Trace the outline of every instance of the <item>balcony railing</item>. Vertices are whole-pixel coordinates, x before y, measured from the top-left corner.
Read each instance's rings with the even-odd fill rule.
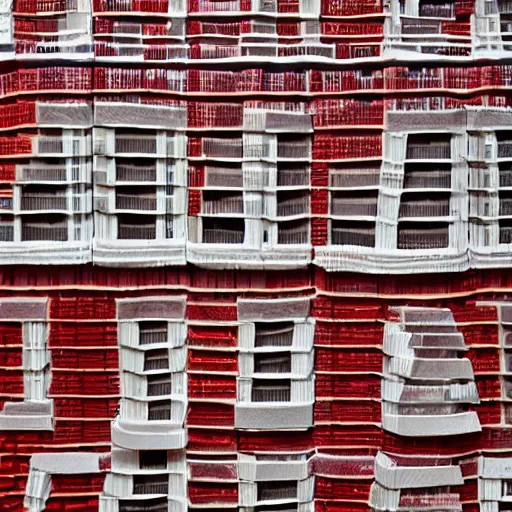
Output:
[[[380,182],[380,169],[347,169],[345,170],[333,170],[330,174],[330,185],[333,187],[361,187],[378,186]]]
[[[333,227],[331,233],[331,245],[351,245],[365,247],[375,247],[375,227],[373,226],[368,228],[342,227]]]
[[[407,159],[424,160],[451,159],[451,146],[449,142],[445,143],[423,144],[409,144],[407,148]]]
[[[119,165],[117,165],[116,170],[116,175],[117,181],[128,182],[156,182],[156,168],[152,166]]]
[[[448,228],[423,229],[418,227],[419,228],[399,228],[398,237],[398,249],[434,249],[445,248],[449,246],[449,233]]]
[[[0,225],[0,242],[12,242],[14,238],[14,230],[13,225],[3,223],[1,224]]]
[[[155,350],[145,353],[144,371],[149,371],[165,369],[169,368],[169,359],[168,351],[165,349],[161,350]]]
[[[278,169],[277,176],[277,186],[305,186],[309,184],[309,170],[306,166],[302,168],[292,169]]]
[[[133,483],[133,495],[146,494],[168,494],[168,486],[169,474],[163,474],[161,475],[135,475]]]
[[[413,171],[407,172],[406,170],[404,181],[404,188],[442,188],[447,189],[451,188],[451,171],[430,171],[426,172],[420,171]]]
[[[399,217],[442,217],[450,215],[450,199],[440,200],[421,200],[415,201],[412,199],[401,203],[400,206]]]
[[[169,401],[162,402],[148,402],[148,421],[167,421],[171,419],[171,405]]]
[[[500,236],[499,243],[502,244],[508,244],[512,243],[512,226],[500,226]]]
[[[507,141],[498,141],[498,158],[508,158],[512,157],[512,141],[505,140]]]
[[[169,505],[167,497],[162,499],[150,500],[119,500],[119,512],[168,512]]]
[[[170,376],[168,375],[164,377],[156,376],[148,376],[148,385],[147,396],[163,396],[171,394],[171,383]]]
[[[499,214],[505,216],[512,215],[512,198],[500,198],[499,207]]]
[[[244,231],[239,231],[224,229],[203,229],[203,243],[218,244],[242,244],[244,240]]]
[[[21,210],[33,211],[36,210],[67,210],[67,197],[63,196],[46,194],[27,193],[22,195],[21,200]]]
[[[309,213],[309,196],[295,197],[281,200],[278,195],[277,216],[282,217],[298,215]]]
[[[122,194],[118,193],[116,196],[116,208],[122,210],[154,211],[157,207],[157,199],[155,194]]]
[[[368,198],[354,197],[341,197],[335,194],[333,194],[331,198],[331,214],[341,216],[368,216],[375,217],[377,214],[377,197]]]
[[[455,2],[449,2],[447,1],[443,3],[438,3],[426,4],[424,3],[420,4],[420,9],[419,14],[423,17],[452,18],[455,16]]]
[[[68,241],[68,232],[67,223],[63,223],[59,225],[46,224],[42,223],[22,223],[22,241]]]
[[[257,487],[257,495],[258,501],[269,501],[280,500],[297,499],[297,482],[291,481],[284,481],[282,482],[258,482]]]
[[[166,343],[168,340],[168,327],[166,322],[150,323],[141,322],[139,325],[139,344],[142,345],[160,343]]]
[[[309,243],[309,223],[310,222],[306,221],[299,224],[293,223],[295,225],[292,227],[284,227],[282,222],[278,224],[278,244],[300,245]]]
[[[134,135],[116,135],[115,148],[116,153],[150,154],[157,154],[157,142],[156,137],[152,136]]]
[[[498,10],[500,14],[512,14],[512,1],[508,0],[498,0]],[[487,6],[488,2],[486,2]]]
[[[441,21],[435,20],[415,19],[407,18],[403,18],[402,23],[401,30],[403,35],[416,35],[437,34],[441,34],[442,30],[442,25]]]
[[[207,138],[203,138],[203,152],[205,156],[223,158],[242,158],[244,155],[244,151],[242,139],[229,139]]]
[[[291,385],[289,380],[281,380],[275,381],[269,380],[259,381],[255,379],[253,381],[251,398],[252,402],[289,402],[291,397]]]
[[[215,187],[234,187],[243,188],[243,175],[241,169],[237,169],[213,167],[206,167],[205,171],[206,177],[206,186]]]
[[[502,170],[500,169],[499,173],[500,187],[512,187],[512,169],[508,170],[510,169]]]
[[[236,194],[238,195],[221,196],[216,199],[206,200],[203,201],[203,208],[205,214],[244,214],[244,203],[242,194]],[[208,197],[213,194],[204,193]],[[219,196],[220,192],[216,194]]]
[[[25,166],[20,169],[19,181],[67,181],[66,165],[56,165],[51,167],[41,166]]]
[[[254,354],[254,370],[258,373],[287,373],[291,372],[291,354]]]
[[[255,343],[255,347],[288,347],[292,345],[293,341],[293,336],[294,326],[291,322],[290,324],[277,324],[272,327],[264,325],[256,325]]]
[[[62,137],[40,136],[38,140],[38,152],[43,154],[64,153],[64,148]]]
[[[118,239],[125,240],[154,240],[156,237],[156,229],[155,224],[150,224],[142,225],[121,223],[118,227]]]
[[[460,499],[460,495],[455,493],[445,493],[441,492],[436,494],[429,494],[425,493],[421,494],[401,494],[400,499],[399,506],[406,508],[437,508],[441,509],[448,508],[461,508]]]
[[[292,141],[281,141],[278,143],[277,154],[277,158],[298,159],[309,159],[311,156],[311,145],[309,139],[306,141],[302,140]]]

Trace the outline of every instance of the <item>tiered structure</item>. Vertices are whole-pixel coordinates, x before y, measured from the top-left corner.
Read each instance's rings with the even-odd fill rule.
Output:
[[[0,401],[0,510],[13,512],[178,512],[234,510],[242,512],[507,511],[511,493],[512,401],[512,258],[512,68],[509,62],[512,1],[503,0],[0,0]]]

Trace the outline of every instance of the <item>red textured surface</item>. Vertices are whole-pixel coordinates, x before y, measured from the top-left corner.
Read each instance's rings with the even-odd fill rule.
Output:
[[[188,388],[190,401],[187,413],[189,455],[203,452],[215,456],[257,451],[306,451],[318,448],[321,452],[370,456],[380,450],[399,456],[436,455],[470,458],[483,451],[492,454],[512,447],[512,430],[499,426],[504,409],[500,399],[498,329],[495,309],[477,306],[478,301],[503,299],[512,289],[512,273],[488,271],[452,276],[410,279],[381,276],[326,275],[318,271],[263,273],[214,272],[155,269],[136,272],[87,268],[49,270],[47,276],[36,275],[36,270],[0,268],[0,296],[49,295],[51,324],[49,342],[52,352],[52,381],[50,393],[55,403],[55,432],[0,432],[0,510],[21,511],[30,453],[85,450],[108,453],[110,449],[110,419],[114,417],[120,391],[117,367],[117,328],[115,320],[115,298],[129,296],[186,294],[193,303],[186,306],[188,319],[217,321],[236,318],[235,298],[243,296],[264,297],[314,295],[312,314],[317,320],[315,339],[316,403],[314,411],[315,427],[296,433],[234,431],[234,403],[237,377],[216,372],[236,372],[236,353],[217,349],[236,347],[237,327],[214,325],[189,325],[189,374]],[[382,337],[384,321],[395,318],[389,307],[403,304],[450,307],[458,321],[468,323],[459,327],[470,349],[466,355],[474,365],[481,403],[473,406],[483,426],[482,432],[448,439],[404,439],[382,431],[380,424],[380,373],[382,369]],[[370,480],[353,480],[322,475],[316,481],[317,512],[366,512]],[[97,494],[102,490],[102,475],[84,475],[58,478],[46,508],[53,511],[97,511]],[[193,503],[234,503],[237,499],[236,484],[195,482],[188,488]],[[21,354],[20,325],[0,324],[3,365],[16,367]],[[21,371],[3,369],[0,378],[2,401],[18,399],[23,390]],[[198,465],[192,469],[198,475],[220,475],[228,481],[233,468],[226,462],[226,466]],[[465,503],[464,512],[474,512],[475,486],[471,479],[457,491]],[[64,293],[54,287],[63,283],[72,288]],[[157,292],[149,288],[156,285],[168,288]],[[80,496],[81,492],[92,492],[95,496]],[[435,297],[428,296],[437,284]],[[20,289],[29,282],[31,290]],[[397,293],[405,293],[405,298],[396,298]],[[423,286],[425,296],[417,297]],[[259,290],[251,295],[246,289]]]

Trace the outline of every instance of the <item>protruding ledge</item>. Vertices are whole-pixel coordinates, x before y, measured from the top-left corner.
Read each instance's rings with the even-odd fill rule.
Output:
[[[292,319],[304,319],[308,317],[310,313],[310,298],[285,298],[283,299],[267,299],[263,300],[251,299],[239,299],[237,303],[238,319],[242,321],[266,321]]]
[[[187,296],[169,297],[144,297],[129,299],[117,299],[117,320],[162,319],[176,320],[183,319],[185,315]]]

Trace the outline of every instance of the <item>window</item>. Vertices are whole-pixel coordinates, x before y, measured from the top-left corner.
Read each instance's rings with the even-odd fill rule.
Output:
[[[282,500],[291,499],[297,499],[297,482],[293,481],[270,481],[268,482],[258,482],[257,487],[257,497],[258,501]]]
[[[149,371],[165,369],[169,369],[169,363],[168,359],[169,355],[167,349],[162,349],[160,350],[153,350],[145,352],[144,371]]]
[[[291,353],[258,353],[254,355],[254,371],[257,373],[287,373],[291,372]]]
[[[168,484],[169,474],[160,474],[158,475],[134,475],[133,480],[133,494],[168,494]]]
[[[154,240],[156,237],[156,222],[154,216],[147,215],[125,214],[120,214],[117,216],[118,220],[118,239],[123,240]]]
[[[252,402],[289,402],[291,398],[291,379],[253,379],[252,388]]]
[[[419,249],[434,249],[447,248],[449,245],[449,231],[448,224],[442,223],[426,223],[401,222],[398,228],[398,249],[412,250]]]
[[[167,343],[168,339],[168,326],[167,322],[139,322],[139,345],[161,343]]]
[[[149,375],[147,378],[148,385],[147,390],[147,397],[170,395],[171,393],[171,374],[166,374],[164,375],[159,374],[155,375]]]
[[[168,504],[167,497],[163,498],[154,499],[146,500],[119,500],[119,512],[168,512]]]
[[[148,421],[163,421],[171,419],[171,405],[170,401],[157,401],[153,402],[148,402]]]
[[[430,135],[426,134],[416,134],[414,135],[409,135],[407,145],[407,153],[406,158],[413,160],[436,160],[451,159],[451,134],[445,134]]]
[[[283,323],[263,324],[256,324],[255,335],[255,347],[290,347],[293,342],[293,336],[294,326],[293,322],[281,322]]]
[[[350,245],[373,248],[375,245],[375,222],[351,222],[335,220],[331,220],[331,245]]]
[[[244,241],[245,223],[243,219],[235,218],[203,218],[203,243],[222,244],[242,244]]]
[[[154,450],[156,451],[139,451],[139,468],[145,470],[167,469],[167,451]]]

